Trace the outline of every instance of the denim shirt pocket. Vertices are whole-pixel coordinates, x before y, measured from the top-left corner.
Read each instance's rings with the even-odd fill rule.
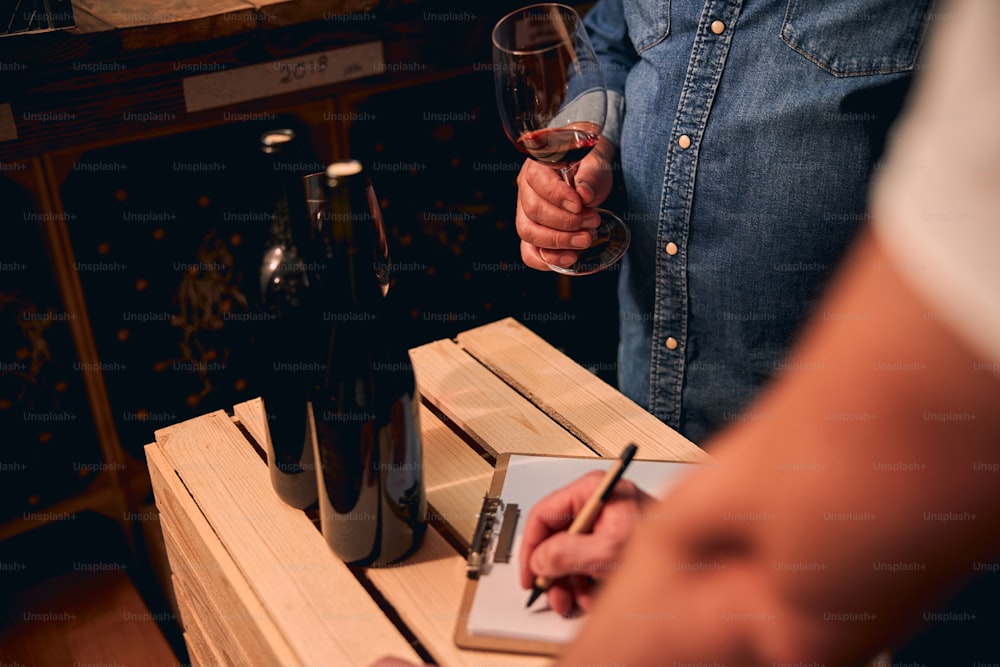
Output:
[[[789,0],[781,31],[781,38],[789,46],[826,71],[838,77],[896,73],[912,70],[916,62],[933,0],[850,0],[842,2],[831,2],[827,0]]]
[[[623,8],[629,36],[636,52],[640,53],[655,45],[661,41],[669,34],[670,22],[669,18],[670,0],[623,0]]]

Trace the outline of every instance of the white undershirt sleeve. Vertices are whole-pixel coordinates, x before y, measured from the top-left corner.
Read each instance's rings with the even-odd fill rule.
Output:
[[[931,305],[927,317],[941,320],[955,331],[996,372],[1000,373],[1000,34],[1000,0],[952,0],[938,4],[939,10],[932,18],[929,42],[908,107],[890,141],[885,167],[879,170],[872,189],[871,212],[876,236],[911,285]]]

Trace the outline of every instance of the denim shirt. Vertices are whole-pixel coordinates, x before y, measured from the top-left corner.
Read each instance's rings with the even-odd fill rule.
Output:
[[[731,420],[768,418],[745,409],[760,385],[788,366],[783,357],[866,214],[867,182],[877,164],[889,127],[899,111],[917,59],[933,0],[599,0],[585,18],[609,88],[609,121],[604,134],[618,145],[628,206],[622,213],[633,234],[632,245],[620,268],[618,293],[620,313],[619,386],[625,394],[697,443]]]

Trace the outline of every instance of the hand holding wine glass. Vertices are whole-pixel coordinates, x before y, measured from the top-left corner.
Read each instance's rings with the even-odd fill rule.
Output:
[[[498,105],[506,134],[516,147],[537,163],[552,168],[570,188],[575,187],[575,176],[580,163],[600,142],[605,150],[613,151],[607,141],[600,138],[607,112],[607,96],[602,75],[580,17],[573,8],[546,2],[513,11],[498,22],[493,33],[494,75]],[[608,194],[600,184],[595,192],[581,198],[572,193],[566,198],[572,200],[560,210],[553,205],[546,221],[554,230],[538,230],[536,244],[542,247],[578,251],[576,261],[569,266],[546,262],[552,270],[572,275],[584,275],[598,271],[617,262],[629,247],[630,231],[616,215],[604,209],[576,210],[576,201],[602,200]],[[539,170],[528,163],[522,171],[519,183],[534,183],[550,196],[558,195],[559,183],[546,183]],[[602,181],[610,189],[609,173]]]

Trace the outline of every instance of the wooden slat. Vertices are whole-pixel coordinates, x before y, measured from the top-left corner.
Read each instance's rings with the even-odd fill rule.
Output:
[[[603,455],[618,455],[620,436],[638,442],[645,457],[695,461],[706,456],[697,448],[512,319],[460,334],[458,343],[440,340],[410,351],[424,402],[421,415],[424,444],[424,467],[430,512],[435,524],[455,533],[466,545],[472,534],[482,497],[492,476],[492,467],[463,437],[494,457],[505,452],[534,452],[558,455],[596,455],[581,439]],[[254,530],[223,528],[218,535],[229,551],[253,553],[257,564],[238,565],[263,599],[268,582],[267,562],[284,565],[303,558],[301,546],[253,552],[250,537],[267,530],[276,517],[245,504],[254,495],[265,496],[281,510],[301,517],[310,536],[306,550],[317,546],[324,553],[307,556],[311,563],[337,562],[305,515],[252,488],[267,485],[266,468],[235,426],[220,412],[157,432],[157,438],[170,463],[200,503],[200,510],[213,517],[241,508],[256,517]],[[459,553],[433,528],[416,554],[403,563],[385,568],[369,568],[364,573],[440,666],[549,664],[548,658],[462,650],[452,640],[466,583],[464,554]],[[379,647],[375,654],[363,659],[354,656],[343,664],[365,664],[377,655],[394,654],[416,661],[409,645],[400,653],[385,643],[369,617],[352,627],[345,627],[346,616],[337,620],[335,633],[343,642],[352,637]],[[259,399],[235,406],[234,417],[252,437],[264,443],[266,424]],[[330,598],[329,576],[313,567],[303,582],[312,598]],[[291,646],[299,647],[304,641],[289,634],[294,628],[281,627]],[[275,604],[285,618],[291,613],[290,605]],[[366,602],[372,601],[355,581]],[[544,411],[551,411],[558,421],[549,418]]]
[[[328,20],[332,16],[368,11],[374,8],[379,4],[379,0],[328,0],[324,2],[315,2],[315,0],[247,0],[249,4],[253,5],[264,29],[268,29],[311,21]]]
[[[203,655],[192,643],[186,632],[185,631],[184,636],[185,643],[187,647],[189,655],[189,663],[191,667],[214,667],[222,663],[214,663],[210,661],[206,661],[202,656]]]
[[[454,646],[452,638],[465,582],[465,558],[453,550],[435,530],[430,530],[418,552],[404,564],[365,571],[368,577],[389,601],[421,642],[434,647],[434,657],[444,665],[508,664],[512,666],[545,664],[537,659],[516,657],[503,654],[463,651]],[[423,438],[425,480],[431,516],[448,524],[467,545],[474,530],[480,505],[493,474],[493,467],[472,449],[430,410],[422,406],[421,421]],[[264,418],[261,400],[256,399],[234,406],[234,414],[253,437],[263,437]]]
[[[210,636],[206,631],[195,609],[190,601],[184,585],[176,577],[172,577],[172,584],[183,621],[185,643],[188,649],[192,665],[207,667],[211,665],[228,665],[233,663],[227,662],[214,650]]]
[[[225,412],[217,411],[157,432],[157,443],[211,525],[220,540],[283,635],[305,664],[368,664],[387,652],[417,662],[418,656],[344,564],[335,557],[304,513],[282,503],[274,494],[261,492],[270,485],[267,469]]]
[[[699,461],[707,459],[705,452],[599,378],[575,362],[517,321],[508,318],[458,334],[458,344],[586,444],[604,456],[615,456],[631,441],[638,445],[641,458],[683,461]]]
[[[222,635],[230,635],[251,654],[274,664],[296,664],[301,663],[274,623],[240,570],[222,545],[198,506],[174,471],[157,444],[146,445],[145,450],[166,547],[173,575],[184,580],[189,590],[195,589],[211,592],[205,605],[199,608],[200,617],[207,619],[221,614],[229,618],[228,628]],[[225,636],[216,639],[222,644]]]
[[[222,37],[228,35],[250,32],[257,30],[257,22],[252,5],[240,0],[203,0],[196,2],[189,0],[134,0],[128,3],[117,0],[74,0],[74,4],[91,16],[106,24],[113,26],[117,31],[124,49],[136,49],[155,48]]]
[[[460,556],[434,531],[428,531],[425,541],[415,555],[401,564],[389,567],[367,569],[366,575],[393,606],[404,622],[431,653],[436,663],[442,667],[481,666],[527,667],[550,664],[551,660],[535,656],[527,656],[504,653],[465,650],[457,647],[453,640],[461,600],[466,584],[465,559]]]
[[[473,450],[426,407],[422,407],[421,422],[423,441],[423,460],[424,480],[431,518],[435,521],[443,521],[467,548],[475,530],[479,510],[493,474],[493,467]]]
[[[553,455],[594,455],[591,451],[564,428],[549,418],[451,341],[436,341],[410,350],[411,356],[423,398],[481,447],[495,456],[505,452],[538,453]]]
[[[239,0],[133,0],[126,2],[119,0],[74,0],[74,6],[79,6],[90,14],[119,29],[133,27],[150,27],[170,23],[175,30],[182,30],[190,27],[193,23],[207,19],[219,17],[228,12],[252,10],[252,4]]]
[[[114,29],[113,26],[89,13],[85,8],[74,3],[73,11],[75,26],[66,30],[69,34],[77,35],[90,34],[110,31]]]
[[[233,666],[247,664],[259,655],[254,649],[260,642],[252,640],[255,622],[270,623],[270,619],[258,603],[257,618],[249,618],[247,608],[223,604],[217,590],[226,584],[219,584],[214,576],[205,576],[204,571],[216,569],[216,564],[191,559],[192,555],[178,544],[183,539],[176,536],[183,532],[178,528],[168,533],[166,519],[161,519],[165,523],[164,540],[173,562],[178,564],[172,567],[175,591],[181,588],[201,628],[192,628],[186,623],[183,628],[189,632],[200,632],[204,642],[213,644],[211,654],[201,651],[206,659],[214,655],[224,664]],[[300,664],[289,647],[288,653],[290,664]],[[280,644],[287,646],[278,634]],[[266,654],[273,653],[266,646]]]
[[[243,426],[258,445],[266,450],[266,444],[268,440],[268,429],[262,399],[258,397],[245,402],[233,405],[233,414],[237,421]]]

